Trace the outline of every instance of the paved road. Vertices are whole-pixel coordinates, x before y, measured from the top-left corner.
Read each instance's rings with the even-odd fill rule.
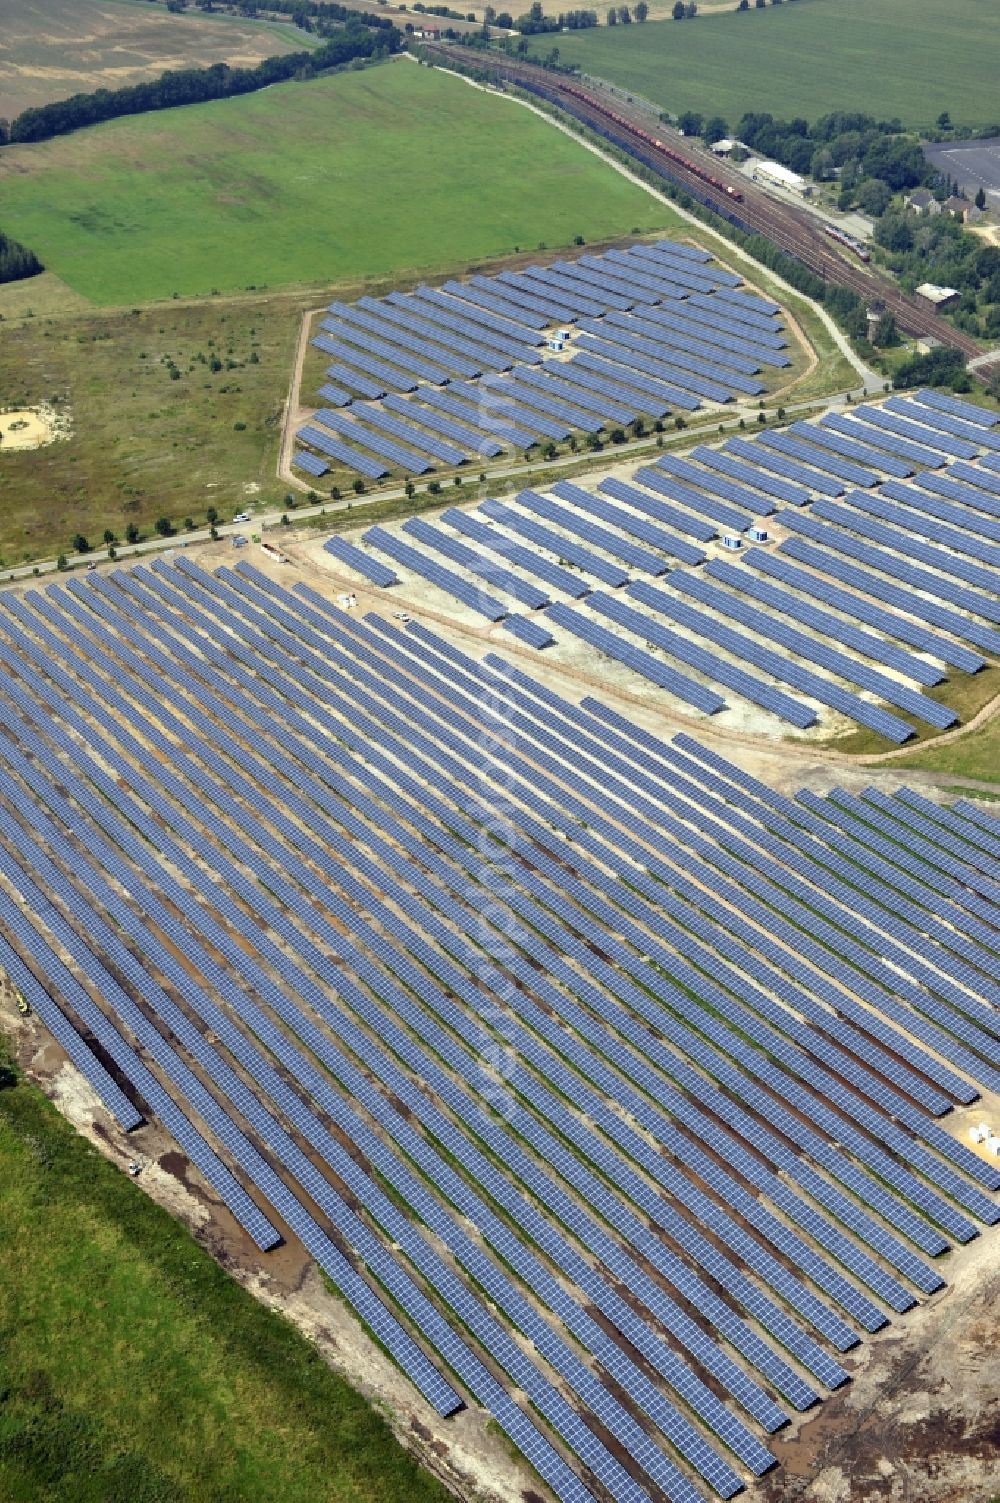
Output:
[[[357,525],[364,525],[363,507],[405,497],[404,485],[370,494],[296,507],[291,514],[295,523],[324,514],[337,516],[349,509],[360,513]],[[204,527],[168,538],[154,537],[133,545],[117,544],[115,563],[152,554],[162,554],[212,541],[209,527]],[[653,457],[659,452],[649,436],[617,446],[606,446],[602,454],[595,457],[594,471],[633,459]],[[250,523],[218,525],[217,531],[220,538],[242,536],[280,526],[285,507],[253,513]],[[58,572],[55,558],[7,570],[2,581],[21,581]],[[540,461],[517,463],[489,472],[490,482],[539,474]],[[732,408],[721,422],[726,431],[738,430],[741,417],[749,431],[756,428],[757,407],[749,406]],[[787,414],[841,410],[846,404],[846,394],[829,401],[789,403],[785,408]],[[677,443],[679,435],[665,434],[663,438],[676,440],[670,447],[675,449],[701,442],[712,443],[717,437],[718,423],[693,430]],[[477,489],[466,482],[461,489],[443,486],[439,500],[441,506],[476,499]],[[546,472],[558,479],[559,471],[580,464],[586,453],[569,454],[543,464]],[[85,561],[108,567],[106,555],[95,550],[89,555],[76,555],[70,560],[76,572]],[[865,394],[860,387],[850,394],[854,399]]]

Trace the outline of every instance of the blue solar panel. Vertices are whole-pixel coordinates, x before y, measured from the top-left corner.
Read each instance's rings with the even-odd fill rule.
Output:
[[[829,706],[898,743],[905,741],[913,734],[911,728],[897,717],[865,702],[852,692],[804,667],[789,656],[757,642],[744,631],[738,631],[717,621],[705,611],[694,608],[673,594],[641,583],[633,586],[633,592],[642,602],[725,649],[739,662],[748,662],[782,683],[787,683],[812,699]],[[700,590],[700,576],[676,574],[671,581],[681,585],[686,592],[713,609],[721,608],[711,589]],[[756,631],[762,626],[759,613],[741,609],[738,601],[726,600],[726,613],[742,625]]]
[[[761,635],[769,638],[807,662],[814,662],[831,672],[876,694],[891,703],[941,730],[957,722],[957,717],[954,711],[857,661],[772,617],[755,610],[733,596],[710,585],[704,575],[678,573],[672,581],[676,587]],[[716,578],[724,578],[727,583],[741,582],[741,573],[718,560],[708,571]],[[899,739],[900,722],[897,717],[888,716],[881,722],[888,728],[893,723],[893,739]]]
[[[842,482],[789,458],[758,441],[750,441],[736,437],[727,440],[724,445],[724,454],[735,456],[804,488],[807,494],[818,493],[829,496],[840,496],[847,487]]]
[[[549,394],[540,382],[524,382],[517,376],[507,379],[502,387],[498,384],[493,390],[502,392],[505,397],[509,393],[511,398],[527,416],[534,410],[547,415],[568,429],[592,433],[598,432],[602,425],[601,420],[582,410],[575,410],[556,397],[555,393]]]
[[[398,583],[398,576],[389,568],[340,536],[334,535],[324,543],[324,549],[339,561],[346,564],[378,587],[387,587]]]
[[[518,275],[518,285],[530,295],[536,295],[543,299],[554,298],[558,305],[563,305],[572,310],[577,317],[585,315],[600,316],[611,306],[593,287],[584,286],[578,279],[563,276],[552,267],[542,268],[530,268],[525,272]]]
[[[932,686],[944,678],[941,671],[910,654],[895,648],[881,639],[861,630],[818,608],[805,598],[777,588],[747,574],[744,565],[762,565],[763,571],[769,573],[772,556],[752,548],[743,557],[743,565],[737,568],[720,560],[713,560],[706,567],[706,574],[749,596],[768,608],[801,623],[827,638],[878,663],[892,668],[926,686]]]
[[[480,374],[481,368],[478,362],[456,354],[407,331],[398,321],[398,312],[388,305],[377,313],[368,312],[358,304],[330,304],[331,319],[322,321],[322,327],[327,327],[348,341],[355,342],[358,330],[376,339],[383,348],[374,352],[414,370],[428,380],[445,383],[453,371],[467,378]]]
[[[384,360],[374,358],[368,349],[320,335],[311,342],[333,358],[337,363],[327,369],[327,373],[365,395],[376,396],[388,388],[404,391],[415,390],[416,382],[407,371],[386,364]],[[353,375],[351,367],[355,367],[382,384],[377,387],[361,382]],[[375,350],[375,343],[366,341],[366,345]]]
[[[719,525],[737,532],[743,532],[750,524],[752,518],[696,490],[677,477],[691,468],[680,461],[674,461],[664,455],[654,467],[645,466],[636,471],[635,478],[647,486],[672,498],[696,514],[713,518],[713,535],[718,533]]]
[[[432,387],[420,388],[418,396],[421,401],[454,416],[469,427],[481,430],[491,439],[522,449],[532,448],[537,442],[537,435],[504,420],[499,413],[476,404],[471,400],[461,400],[453,394],[439,391]]]
[[[673,506],[637,486],[612,478],[600,482],[599,489],[679,531],[694,537],[703,542],[709,541],[717,534],[715,526]],[[640,470],[634,475],[635,480],[648,484],[646,471]]]
[[[454,597],[474,611],[493,621],[500,621],[508,613],[503,604],[455,574],[387,530],[377,526],[368,530],[363,536],[369,546],[376,548]]]
[[[690,334],[664,310],[639,305],[632,315],[608,314],[606,324],[629,332],[640,333],[643,338],[698,358],[690,368],[719,380],[725,380],[727,368],[745,375],[755,375],[759,370],[759,362],[740,353],[715,347],[709,347],[702,337]]]
[[[326,374],[336,381],[341,382],[343,386],[369,399],[377,399],[385,395],[385,387],[374,381],[370,380],[344,365],[335,363],[327,367]],[[320,394],[323,394],[324,388],[320,388]]]
[[[684,406],[690,410],[692,397],[703,398],[715,402],[724,403],[732,399],[732,394],[727,388],[686,371],[662,356],[644,354],[616,337],[607,338],[585,333],[578,338],[575,350],[593,355],[606,362],[610,362],[615,369],[613,378],[626,385],[633,370],[650,377],[684,397],[673,397],[674,405]],[[612,335],[610,328],[606,334]]]
[[[678,560],[683,563],[694,565],[704,561],[704,551],[643,515],[637,516],[622,506],[614,504],[601,495],[594,495],[567,481],[559,481],[552,488],[553,494],[578,505],[586,512]],[[610,479],[601,483],[600,490],[617,500],[629,502],[634,490]]]
[[[924,446],[837,413],[829,413],[820,420],[821,429],[829,429],[854,441],[863,443],[878,452],[901,457],[911,463],[917,469],[931,469],[941,467],[945,462],[944,456]]]
[[[566,425],[529,410],[509,396],[510,388],[500,378],[487,378],[475,385],[458,383],[453,389],[457,396],[469,402],[474,402],[486,418],[495,414],[502,423],[516,426],[523,431],[557,441],[568,437],[569,429]]]
[[[427,338],[447,351],[463,355],[486,370],[502,370],[523,359],[530,362],[537,361],[539,357],[535,348],[518,344],[507,347],[507,341],[496,342],[481,328],[426,306],[410,294],[393,292],[380,302],[364,298],[359,300],[359,306],[380,308],[384,317]]]
[[[602,721],[489,656],[483,664],[419,628],[360,621],[302,589],[288,593],[250,567],[212,576],[182,560],[10,599],[0,612],[1,720],[11,740],[3,805],[26,782],[53,810],[27,832],[32,859],[63,902],[77,884],[95,895],[96,932],[125,967],[133,960],[113,925],[141,952],[152,919],[156,960],[200,1027],[136,971],[144,1006],[187,1048],[423,1336],[567,1503],[591,1503],[586,1488],[507,1395],[519,1388],[611,1497],[648,1503],[625,1453],[672,1503],[697,1503],[659,1435],[724,1497],[741,1480],[646,1372],[656,1373],[756,1476],[774,1459],[677,1352],[675,1343],[769,1430],[784,1416],[749,1371],[759,1372],[801,1410],[817,1398],[803,1373],[837,1387],[848,1375],[813,1336],[841,1351],[942,1280],[910,1246],[932,1255],[999,1213],[975,1187],[1000,1181],[926,1114],[973,1099],[954,1066],[993,1088],[993,991],[978,950],[995,886],[987,831],[961,839],[949,817],[902,799],[866,815],[899,830],[901,862],[923,861],[929,885],[895,867],[900,899],[870,896],[793,818],[780,825],[693,771],[699,749],[675,751],[621,720]],[[282,1214],[440,1413],[460,1399],[259,1154],[253,1163]],[[712,617],[676,601],[678,634],[612,596],[594,602],[622,630],[667,650],[668,641],[778,713],[808,711],[745,668],[755,624],[731,662],[691,640]],[[517,1057],[517,1100],[484,1074],[474,1031],[492,1039],[496,994],[505,996],[503,1041]],[[571,610],[567,628],[659,684],[671,670]],[[355,1213],[298,1145],[300,1137],[345,1185],[377,1230]],[[682,674],[673,678],[704,710],[724,701]],[[953,907],[936,927],[919,894],[946,892]],[[517,616],[504,629],[541,646],[545,627]],[[521,516],[538,551],[561,545],[554,533]],[[30,843],[35,828],[63,865],[49,871]],[[518,859],[482,860],[480,830],[495,831],[498,852]],[[56,745],[59,777],[49,788],[40,749]],[[23,828],[0,810],[0,842],[23,840]],[[198,1096],[228,1135],[228,1108]],[[262,1101],[276,1102],[297,1130],[294,1140]],[[623,1349],[590,1314],[612,1321],[630,1345]],[[491,813],[499,788],[511,819],[498,826]],[[665,1292],[676,1289],[706,1330]],[[490,1353],[489,1374],[467,1341]]]
[[[544,335],[523,321],[509,322],[497,312],[474,302],[463,300],[451,293],[435,288],[420,285],[412,295],[424,306],[431,307],[443,314],[475,327],[484,326],[496,340],[501,338],[514,347],[531,347],[544,343]],[[457,287],[461,284],[451,283],[452,287]]]
[[[584,350],[579,350],[572,360],[558,367],[560,374],[565,373],[565,378],[573,383],[603,394],[614,402],[625,405],[623,409],[631,413],[629,421],[640,411],[659,417],[667,416],[672,406],[679,406],[687,410],[695,410],[699,404],[696,397],[595,356]],[[554,362],[550,369],[557,369]]]
[[[410,537],[424,546],[442,554],[474,575],[484,579],[493,587],[503,591],[531,609],[541,608],[549,603],[549,595],[490,558],[484,559],[472,548],[421,518],[415,517],[404,522],[403,529]]]
[[[993,654],[1000,652],[1000,633],[985,628],[926,596],[927,592],[940,593],[940,585],[937,577],[909,566],[833,528],[815,522],[801,530],[824,548],[814,548],[801,537],[789,537],[781,546],[781,552],[853,586],[866,595],[884,601],[910,616],[938,627]],[[971,672],[982,666],[982,659],[942,639],[934,651],[937,657]],[[836,558],[839,552],[865,566],[860,568]],[[894,578],[907,583],[907,590],[892,582]],[[878,570],[891,576],[884,579]]]
[[[464,451],[474,453],[486,458],[494,458],[502,452],[501,446],[483,434],[478,433],[432,409],[393,395],[387,395],[384,401],[384,407],[414,420],[423,426],[441,434],[461,445]]]
[[[466,457],[463,451],[424,432],[409,423],[401,421],[379,407],[371,406],[355,406],[354,411],[358,418],[364,422],[382,429],[403,440],[413,448],[422,451],[445,464],[455,466],[463,464]]]
[[[357,363],[353,351],[357,349],[379,361],[379,374],[389,366],[395,366],[408,377],[415,376],[442,386],[452,379],[452,369],[430,361],[404,343],[406,336],[394,339],[392,328],[362,313],[354,313],[351,321],[341,321],[328,318],[322,320],[321,326],[335,336],[336,344],[327,351],[345,361]],[[387,381],[387,385],[401,385],[398,381],[393,383]],[[415,339],[412,344],[419,345]]]
[[[352,399],[351,393],[326,382],[318,390],[318,395],[326,402],[332,406],[343,406],[351,403]]]
[[[677,280],[663,267],[662,263],[645,262],[622,251],[611,250],[601,258],[581,258],[586,265],[596,265],[606,262],[614,267],[614,274],[620,283],[633,289],[637,300],[648,302],[652,299],[668,299],[677,302],[685,297],[690,289]]]
[[[922,472],[915,477],[915,483],[923,489],[956,501],[976,512],[985,513],[991,517],[1000,518],[1000,485],[997,494],[990,494],[988,486],[983,487],[983,478],[987,472],[960,463],[948,467],[944,473]]]
[[[387,439],[359,423],[354,416],[349,417],[334,411],[321,411],[316,414],[317,419],[335,432],[355,441],[399,467],[417,474],[426,473],[431,467],[428,461],[419,454]],[[355,409],[359,417],[366,416],[369,409]]]
[[[529,489],[518,493],[515,498],[519,506],[534,513],[545,521],[553,523],[568,533],[576,535],[632,568],[642,570],[656,575],[666,572],[668,566],[666,560],[602,525],[579,513],[571,506],[551,495],[542,495]]]
[[[971,423],[990,428],[996,426],[998,419],[995,413],[971,403],[964,402],[954,397],[933,389],[923,388],[915,393],[914,400],[919,403],[953,415]]]
[[[623,310],[632,306],[636,300],[635,292],[628,282],[615,275],[613,265],[603,265],[598,258],[589,257],[573,262],[564,261],[553,263],[552,269],[580,283],[584,292],[593,288],[592,296],[599,294],[607,306]]]
[[[588,599],[588,605],[608,616],[618,626],[628,630],[650,645],[656,647],[701,673],[712,682],[718,683],[803,730],[816,722],[815,712],[741,668],[721,658],[714,652],[675,632],[670,631],[657,621],[631,607],[617,597],[597,593]]]
[[[548,620],[581,638],[606,656],[620,662],[637,674],[708,714],[716,713],[725,707],[725,701],[712,691],[655,658],[647,651],[635,647],[567,605],[556,603],[546,613]]]
[[[742,329],[746,335],[775,348],[784,348],[788,342],[780,331],[780,327],[774,319],[720,300],[715,294],[709,295],[697,293],[690,298],[690,304],[705,316],[707,322],[717,321],[728,330]]]
[[[822,500],[814,504],[811,516],[836,524],[842,528],[894,550],[904,549],[909,558],[987,591],[996,590],[997,575],[989,570],[937,547],[922,542],[910,531],[899,531],[897,527],[886,526],[860,511],[860,495],[858,502],[850,506]],[[974,595],[975,611],[989,620],[1000,622],[1000,601],[993,601],[982,595]],[[946,598],[947,579],[941,581],[934,592]],[[872,503],[879,505],[876,498],[865,497],[866,509]],[[947,536],[947,529],[940,528],[939,532]]]
[[[584,548],[572,539],[555,532],[506,504],[494,501],[483,502],[480,510],[484,515],[526,538],[530,542],[548,550],[560,561],[576,566],[592,578],[615,587],[627,582],[628,575],[621,567]]]
[[[588,386],[579,383],[572,364],[561,364],[553,361],[544,363],[540,370],[521,369],[518,374],[519,381],[563,400],[582,411],[593,415],[602,423],[613,422],[623,425],[632,421],[636,415],[634,408],[623,407],[609,397],[600,395]]]
[[[780,306],[771,300],[749,293],[744,290],[721,289],[716,295],[719,299],[745,311],[754,312],[766,317],[771,317],[780,314]]]
[[[501,273],[492,279],[477,277],[471,279],[473,285],[507,299],[517,307],[544,319],[547,323],[556,322],[564,324],[575,322],[575,310],[566,306],[555,294],[546,294],[544,289],[528,283],[527,279],[512,273]]]
[[[994,451],[1000,450],[1000,436],[980,424],[969,422],[956,416],[901,397],[889,397],[884,404],[886,410],[934,430],[964,439],[976,447]]]
[[[478,374],[485,370],[507,369],[513,363],[511,357],[488,349],[425,318],[388,298],[382,301],[363,296],[357,305],[394,327],[416,335],[430,357],[445,365],[451,364],[451,356],[459,355],[474,368],[469,374]]]
[[[551,563],[533,550],[529,549],[485,522],[477,515],[450,508],[442,514],[442,520],[473,541],[480,547],[507,559],[526,572],[543,580],[551,587],[577,598],[588,592],[589,584],[567,570]]]
[[[915,532],[985,562],[993,562],[997,551],[994,545],[1000,542],[1000,521],[992,521],[963,505],[954,505],[936,495],[928,495],[914,485],[887,482],[881,487],[878,497],[868,498],[875,504],[865,508],[874,514],[903,526],[912,527]],[[947,477],[930,477],[941,482]],[[903,503],[899,507],[889,503]]]
[[[822,446],[804,442],[790,433],[774,432],[762,434],[756,442],[803,461],[814,469],[831,474],[837,479],[858,486],[875,486],[880,481],[880,475],[849,460],[831,453]]]
[[[540,650],[551,645],[554,640],[549,632],[537,623],[524,617],[515,615],[508,617],[502,625],[513,635],[533,648]]]
[[[718,285],[718,278],[709,271],[693,266],[682,257],[677,257],[650,246],[638,245],[630,248],[625,254],[642,268],[648,268],[650,273],[668,278],[686,292],[698,292],[710,296]]]
[[[442,291],[453,296],[464,304],[481,308],[517,327],[537,330],[544,329],[551,319],[523,308],[506,299],[500,286],[491,284],[482,279],[484,286],[478,286],[478,280],[467,283],[452,281],[443,284]]]
[[[329,467],[324,460],[303,450],[297,450],[293,455],[292,462],[293,466],[304,470],[311,475],[318,478],[329,471]]]
[[[976,458],[978,451],[977,446],[935,431],[923,425],[918,425],[904,420],[881,408],[861,405],[853,409],[854,416],[865,424],[960,459],[970,460]]]
[[[688,354],[682,348],[673,348],[643,325],[635,315],[612,315],[600,320],[582,319],[580,326],[587,334],[598,337],[620,349],[614,358],[625,364],[634,364],[636,354],[656,363],[663,363],[674,372],[681,373],[677,378],[688,388],[713,400],[723,402],[731,399],[733,390],[749,395],[758,395],[767,388],[762,381],[725,368],[717,363]]]
[[[688,311],[685,305],[672,305],[665,307],[644,307],[636,311],[653,324],[657,324],[699,341],[706,355],[717,359],[723,364],[729,363],[722,352],[741,358],[751,367],[747,374],[758,369],[762,363],[779,368],[786,368],[791,362],[788,356],[770,346],[753,343],[751,336],[737,334],[728,334],[715,327],[706,327],[699,313],[695,310]]]
[[[700,445],[691,451],[691,456],[709,468],[732,478],[770,496],[793,505],[805,505],[809,499],[809,492],[738,460],[728,453]]]
[[[386,467],[369,456],[331,437],[318,428],[308,425],[299,430],[296,435],[300,442],[307,443],[325,455],[335,459],[362,475],[374,480],[380,478],[388,473]]]
[[[883,451],[878,450],[860,441],[850,439],[818,423],[797,421],[790,425],[789,432],[813,444],[899,479],[905,479],[913,473],[913,466]]]
[[[533,343],[526,342],[523,336],[524,331],[515,331],[514,337],[508,337],[495,326],[501,322],[490,314],[481,322],[461,316],[459,306],[443,294],[433,296],[430,289],[418,289],[418,293],[389,293],[386,302],[418,317],[426,323],[443,328],[487,352],[494,352],[515,363],[535,363],[541,358]]]
[[[869,599],[847,591],[810,572],[795,568],[780,555],[751,548],[742,555],[744,563],[793,588],[808,600],[819,600],[847,616],[874,628],[944,662],[950,662],[968,672],[977,671],[983,664],[983,659],[942,639]],[[944,675],[936,666],[910,654],[900,654],[892,644],[881,642],[885,663],[905,669],[910,677],[929,685],[939,682]],[[818,551],[810,558],[816,568],[825,561]],[[837,618],[838,627],[846,626]]]

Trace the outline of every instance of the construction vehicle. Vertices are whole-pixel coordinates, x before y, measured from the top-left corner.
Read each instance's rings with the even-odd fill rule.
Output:
[[[23,994],[19,990],[17,993],[17,1005],[19,1014],[26,1017],[30,1016],[31,1010],[30,1006]]]

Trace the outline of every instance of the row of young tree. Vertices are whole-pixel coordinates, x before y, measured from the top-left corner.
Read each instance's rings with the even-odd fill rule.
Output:
[[[43,265],[35,253],[15,240],[0,232],[0,284],[30,278],[44,270]]]
[[[630,9],[627,5],[608,8],[606,19],[609,26],[613,26],[617,24],[629,25],[634,21],[640,24],[644,23],[648,16],[648,6],[645,0],[640,1]]]
[[[6,136],[10,143],[40,141],[114,118],[249,93],[291,78],[303,78],[360,59],[398,52],[403,42],[396,28],[372,28],[354,18],[318,49],[272,57],[251,68],[235,68],[223,63],[204,68],[168,71],[155,80],[114,90],[100,89],[46,105],[27,109],[11,122]]]

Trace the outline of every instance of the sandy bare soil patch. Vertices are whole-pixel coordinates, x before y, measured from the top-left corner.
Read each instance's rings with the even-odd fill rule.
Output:
[[[52,442],[59,437],[64,436],[63,430],[67,423],[50,409],[38,407],[5,411],[0,412],[0,453],[13,450],[36,449]]]

